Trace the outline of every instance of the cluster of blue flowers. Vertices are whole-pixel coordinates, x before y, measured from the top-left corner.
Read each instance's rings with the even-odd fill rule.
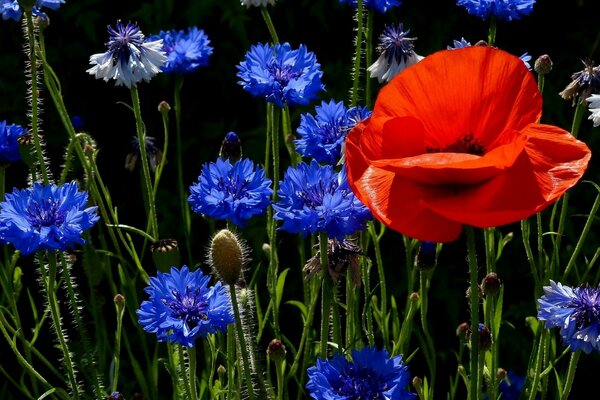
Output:
[[[10,243],[24,255],[28,255],[38,250],[61,250],[72,249],[77,244],[86,243],[82,236],[83,232],[92,227],[99,218],[96,212],[96,207],[87,207],[88,199],[88,192],[79,192],[76,182],[72,182],[59,186],[54,184],[44,185],[35,182],[33,187],[21,190],[15,188],[12,193],[5,194],[5,201],[0,203],[0,242],[6,244]]]
[[[149,300],[143,301],[137,312],[139,322],[145,331],[156,334],[159,343],[167,340],[173,343],[178,343],[189,348],[194,347],[195,342],[198,337],[205,337],[210,334],[226,330],[227,325],[234,322],[232,305],[226,287],[219,282],[211,287],[207,287],[211,277],[203,274],[201,270],[191,272],[186,265],[179,269],[173,267],[169,273],[158,272],[157,277],[150,277],[150,285],[144,290],[149,296]]]
[[[315,108],[316,115],[308,114],[302,114],[300,124],[297,131],[301,138],[295,140],[296,150],[304,157],[312,158],[323,164],[335,165],[339,160],[341,156],[342,145],[349,130],[372,113],[365,107],[356,107],[346,108],[342,102],[337,102],[331,100],[327,103],[323,101],[321,105]]]
[[[374,399],[407,400],[416,398],[416,394],[409,392],[406,388],[410,381],[410,375],[401,355],[390,357],[386,349],[378,350],[372,347],[365,347],[361,350],[352,350],[352,361],[347,360],[345,356],[337,354],[330,360],[318,359],[316,365],[307,369],[309,379],[306,386],[311,397],[318,400],[325,399],[335,400],[352,399]]]

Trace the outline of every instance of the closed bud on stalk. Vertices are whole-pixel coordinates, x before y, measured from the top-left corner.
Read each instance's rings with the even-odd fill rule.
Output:
[[[180,253],[178,247],[178,242],[174,239],[160,239],[151,245],[150,248],[155,266],[160,271],[164,273],[168,273],[171,267],[176,265],[180,265]]]
[[[272,361],[279,362],[285,360],[286,352],[286,348],[282,341],[278,339],[273,339],[269,344],[267,348],[267,353]]]
[[[546,54],[539,56],[536,60],[534,64],[534,71],[541,75],[544,75],[548,73],[552,70],[553,64],[553,63],[550,57]]]
[[[163,101],[160,102],[158,106],[158,111],[163,115],[168,113],[171,109],[171,107],[169,103],[163,100]]]
[[[483,295],[488,296],[493,296],[497,295],[500,288],[501,282],[497,274],[493,272],[486,274],[481,283],[481,287]]]
[[[497,377],[501,380],[507,377],[507,372],[506,370],[502,368],[498,368],[497,373]]]
[[[210,247],[209,262],[212,267],[222,282],[230,285],[234,285],[238,282],[243,267],[245,263],[245,251],[244,246],[236,234],[227,229],[223,229],[216,234],[213,238]]]

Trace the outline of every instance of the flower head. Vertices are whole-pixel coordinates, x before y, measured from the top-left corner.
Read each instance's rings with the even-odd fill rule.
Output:
[[[336,102],[330,99],[329,104],[323,101],[321,105],[315,107],[316,115],[308,114],[301,115],[301,122],[297,132],[302,138],[295,140],[296,149],[302,156],[312,158],[319,162],[331,165],[335,165],[340,158],[341,154],[342,145],[349,130],[361,121],[369,116],[370,114],[366,107],[352,107],[348,109],[344,106],[343,102]]]
[[[238,83],[255,97],[262,97],[280,107],[287,103],[289,106],[306,105],[316,98],[319,91],[324,89],[321,79],[323,73],[314,53],[308,51],[304,45],[300,45],[297,50],[293,50],[289,43],[280,44],[278,43],[273,46],[269,44],[260,44],[252,46],[250,51],[246,53],[246,59],[237,66],[238,70],[237,76],[241,79]]]
[[[184,30],[179,30],[160,31],[157,35],[149,36],[148,41],[162,40],[163,45],[162,49],[166,52],[167,60],[165,64],[161,67],[162,71],[169,74],[171,73],[184,75],[195,71],[200,67],[208,65],[209,58],[213,52],[213,48],[209,45],[210,41],[204,31],[194,26]]]
[[[253,6],[257,7],[261,6],[265,7],[269,4],[274,5],[276,1],[277,0],[241,0],[241,5],[248,7]]]
[[[300,163],[295,167],[290,167],[285,173],[278,192],[279,201],[273,205],[275,212],[273,218],[284,221],[279,229],[292,233],[300,232],[305,235],[315,233],[326,232],[329,237],[342,240],[345,235],[349,235],[364,228],[365,223],[371,216],[370,212],[354,195],[348,185],[344,168],[340,173],[336,173],[330,165],[320,166],[314,159],[310,164]]]
[[[125,25],[118,20],[115,28],[108,26],[109,40],[106,44],[108,50],[104,53],[93,54],[90,58],[90,64],[94,66],[86,71],[97,78],[106,81],[114,79],[116,85],[124,85],[130,88],[142,80],[148,81],[155,75],[160,72],[160,69],[167,60],[165,53],[162,49],[162,39],[148,42],[136,23],[129,22]]]
[[[573,99],[573,104],[574,106],[579,96],[584,99],[589,97],[591,94],[600,93],[600,66],[594,66],[593,62],[583,62],[584,66],[583,70],[573,73],[571,77],[572,81],[567,86],[559,95],[565,99]]]
[[[361,350],[352,350],[352,361],[347,360],[343,355],[337,354],[330,360],[317,359],[316,366],[308,367],[308,382],[306,386],[311,397],[315,399],[344,400],[355,399],[378,399],[401,400],[413,399],[417,396],[406,389],[410,381],[410,374],[400,355],[391,357],[386,349],[378,350],[372,347],[365,347]]]
[[[589,110],[591,114],[588,119],[593,120],[593,126],[596,127],[600,125],[600,94],[594,94],[592,95],[585,100],[589,102]]]
[[[19,5],[18,0],[0,0],[0,14],[2,14],[2,19],[5,20],[12,19],[18,21],[22,18],[23,11],[22,7]],[[37,0],[35,4],[32,9],[32,14],[38,16],[44,15],[43,14],[42,8],[48,8],[55,11],[59,8],[61,4],[64,4],[64,0]]]
[[[86,243],[82,236],[83,232],[93,226],[99,218],[96,212],[96,207],[87,207],[88,199],[87,192],[79,192],[76,182],[67,183],[60,186],[53,184],[45,185],[35,182],[33,187],[21,190],[15,188],[12,193],[5,195],[6,200],[0,203],[0,242],[5,243],[12,243],[16,249],[26,256],[38,250],[58,250],[62,251],[73,248],[77,244]]]
[[[5,121],[0,121],[0,168],[3,166],[19,160],[21,159],[19,151],[19,146],[17,139],[27,133],[27,129],[19,125],[13,124],[9,124]]]
[[[208,287],[210,276],[203,274],[201,270],[190,272],[186,265],[180,269],[172,267],[169,273],[158,272],[158,276],[150,278],[150,285],[145,288],[145,292],[149,295],[149,300],[143,301],[140,307],[137,311],[138,321],[145,331],[156,334],[159,342],[168,340],[172,343],[178,343],[189,348],[194,347],[195,341],[198,337],[205,337],[210,334],[225,330],[228,324],[234,321],[231,303],[226,287],[218,281],[213,287]]]
[[[539,300],[538,320],[545,321],[545,328],[552,328],[559,327],[561,336],[565,345],[570,345],[573,352],[580,350],[589,354],[593,349],[600,351],[600,288],[584,287],[572,288],[550,280],[550,286],[543,287],[545,294]]]
[[[155,137],[145,136],[144,138],[146,154],[151,171],[155,171],[159,162],[162,160],[162,152],[157,146]],[[134,170],[141,153],[140,151],[139,140],[137,136],[134,136],[130,142],[131,151],[126,155],[125,168],[130,171]]]
[[[266,177],[263,168],[256,167],[250,159],[242,159],[231,165],[229,160],[218,159],[214,162],[204,164],[197,182],[190,187],[191,194],[187,199],[194,212],[203,214],[211,218],[231,220],[236,226],[244,226],[251,217],[264,213],[270,203],[270,197],[272,193],[271,185],[272,181]]]
[[[492,16],[500,20],[510,21],[515,20],[519,20],[522,16],[526,16],[532,13],[535,0],[457,0],[457,5],[462,6],[471,14],[481,18],[482,19],[486,19]]]
[[[363,5],[366,9],[375,10],[380,13],[384,13],[390,9],[401,5],[401,0],[363,0]],[[358,6],[357,0],[339,0],[340,4],[350,4],[355,8],[359,7]]]
[[[377,78],[379,82],[390,81],[393,77],[406,68],[420,61],[423,57],[414,52],[414,42],[416,38],[407,37],[411,29],[403,30],[403,24],[401,23],[397,26],[390,25],[385,27],[383,34],[380,35],[378,49],[380,56],[368,69],[370,73],[371,78]]]
[[[520,59],[496,48],[471,46],[463,49],[439,51],[398,75],[380,91],[371,117],[358,125],[348,134],[346,142],[346,165],[349,185],[360,200],[386,225],[406,235],[423,241],[448,242],[458,238],[464,224],[483,228],[513,223],[539,212],[557,199],[580,179],[590,159],[590,149],[568,132],[558,127],[537,123],[541,112],[542,98],[534,78]]]

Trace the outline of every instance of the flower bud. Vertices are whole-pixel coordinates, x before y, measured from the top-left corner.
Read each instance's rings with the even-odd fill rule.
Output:
[[[286,348],[282,341],[278,339],[273,339],[269,344],[267,348],[267,353],[272,361],[279,362],[285,360],[286,352]]]
[[[171,107],[169,103],[163,100],[163,101],[160,102],[158,106],[158,110],[161,114],[166,115],[171,109]]]
[[[150,248],[155,266],[160,272],[168,273],[171,267],[176,265],[180,265],[180,253],[178,247],[178,242],[174,239],[160,239],[151,245]]]
[[[229,159],[232,165],[242,157],[242,151],[241,142],[237,134],[233,132],[229,132],[225,137],[222,142],[219,154],[219,157],[223,159]]]
[[[125,400],[124,396],[119,392],[116,391],[111,394],[111,395],[107,397],[107,400]]]
[[[479,322],[479,327],[478,331],[480,351],[486,351],[491,349],[492,343],[492,338],[491,331],[484,324],[480,323]],[[470,330],[470,338],[472,341],[472,330]]]
[[[217,369],[217,373],[221,380],[226,373],[226,367],[221,364],[220,364]]]
[[[421,378],[417,376],[415,376],[412,380],[412,384],[415,388],[419,388],[421,387],[423,382]]]
[[[491,272],[484,277],[481,283],[481,288],[483,295],[488,296],[493,296],[497,295],[501,284],[501,282],[497,274],[493,272]]]
[[[536,60],[534,64],[534,71],[541,75],[544,75],[548,73],[552,70],[553,64],[553,63],[550,57],[546,54],[539,56]]]
[[[456,335],[459,337],[461,341],[466,340],[469,334],[470,328],[469,324],[467,322],[463,322],[457,327],[456,331]]]
[[[235,234],[227,229],[223,229],[214,236],[211,243],[209,261],[211,265],[221,280],[226,284],[233,285],[239,280],[244,262],[244,252],[243,245]]]
[[[507,375],[507,371],[506,370],[502,368],[498,368],[497,373],[497,378],[498,376],[499,380],[503,380]]]
[[[412,292],[409,297],[410,301],[414,303],[418,302],[419,300],[419,294],[416,292]]]

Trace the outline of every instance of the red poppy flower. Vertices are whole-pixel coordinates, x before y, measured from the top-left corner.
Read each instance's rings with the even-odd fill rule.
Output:
[[[349,133],[346,142],[346,164],[348,180],[355,194],[384,225],[421,241],[448,242],[457,239],[464,224],[482,228],[503,225],[524,219],[544,209],[578,181],[587,167],[591,154],[587,146],[562,128],[538,123],[541,113],[542,99],[534,78],[520,59],[500,50],[489,47],[470,47],[461,49],[441,51],[431,55],[399,74],[380,91],[371,117],[358,125]]]

